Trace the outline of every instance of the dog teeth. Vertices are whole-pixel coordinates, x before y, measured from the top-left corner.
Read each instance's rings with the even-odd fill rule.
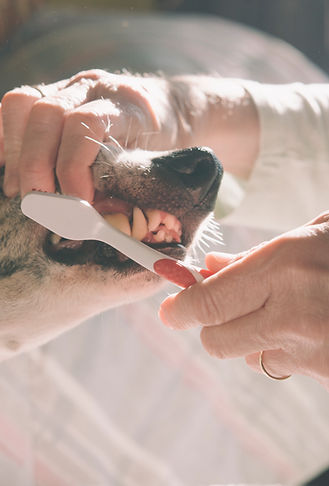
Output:
[[[154,240],[157,242],[163,242],[165,239],[165,235],[166,235],[165,231],[161,229],[161,230],[158,231],[154,236]]]
[[[169,230],[174,229],[175,225],[177,220],[175,216],[168,213],[162,222]]]
[[[146,215],[148,219],[148,227],[149,231],[153,232],[154,231],[157,229],[161,222],[161,212],[158,210],[146,210]]]
[[[138,207],[134,207],[132,217],[132,222],[130,227],[129,218],[124,214],[120,213],[108,214],[103,216],[110,224],[130,236],[131,236],[140,241],[145,241],[159,243],[165,242],[170,243],[174,241],[179,243],[182,232],[181,224],[174,215],[158,210],[145,210],[146,218],[143,211]]]
[[[133,215],[132,232],[132,236],[140,241],[145,237],[149,230],[148,229],[148,225],[142,210],[140,208],[136,207],[133,210]]]
[[[116,214],[111,214],[103,215],[104,219],[108,222],[113,226],[129,236],[131,236],[131,229],[128,217],[124,214],[120,213],[114,213]]]

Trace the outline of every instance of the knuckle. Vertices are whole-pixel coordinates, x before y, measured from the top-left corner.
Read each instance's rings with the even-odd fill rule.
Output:
[[[195,301],[195,312],[199,322],[203,325],[207,325],[216,323],[217,324],[221,323],[225,321],[223,310],[220,305],[221,300],[219,289],[214,288],[210,288],[210,289],[205,286],[200,286],[199,290],[198,297]]]
[[[225,350],[223,345],[220,341],[218,334],[219,334],[217,329],[204,327],[201,331],[200,338],[202,345],[208,354],[215,357],[219,359],[224,359],[226,356]]]
[[[320,224],[329,222],[329,211],[327,210],[318,215],[313,221],[312,219],[311,224]]]
[[[36,101],[33,105],[31,112],[31,118],[35,124],[39,129],[49,129],[48,122],[53,123],[55,119],[59,119],[63,118],[65,111],[65,107],[50,98],[43,98]]]
[[[34,104],[33,107],[35,109],[46,112],[58,113],[63,116],[66,111],[72,109],[72,99],[68,97],[64,98],[57,94],[53,94],[43,98],[38,99]]]
[[[56,174],[58,178],[62,181],[64,177],[66,180],[70,179],[70,180],[77,176],[77,170],[75,165],[71,163],[67,163],[65,164],[57,164],[56,169]]]
[[[95,113],[91,111],[87,111],[82,109],[76,109],[65,114],[65,128],[70,129],[74,128],[76,134],[81,137],[86,135],[86,130],[88,130],[87,136],[91,134],[89,133],[93,133],[104,132],[104,124],[102,118]]]
[[[1,103],[5,108],[14,104],[19,104],[30,101],[35,102],[39,100],[40,96],[33,86],[25,85],[24,86],[18,87],[11,90],[4,94],[2,98]]]
[[[33,180],[38,178],[44,171],[45,170],[44,161],[37,157],[32,157],[34,158],[22,158],[20,162],[19,169],[19,174],[21,179],[25,178],[26,174],[28,174],[29,179]]]
[[[82,71],[75,75],[71,78],[70,79],[69,85],[76,84],[74,83],[95,80],[96,81],[105,76],[109,74],[105,70],[99,69],[89,69],[91,70],[86,70]]]
[[[23,99],[28,97],[28,94],[22,89],[24,88],[16,88],[6,93],[2,98],[1,102],[3,110],[4,110],[9,106],[14,103],[16,104],[17,102],[20,103]]]

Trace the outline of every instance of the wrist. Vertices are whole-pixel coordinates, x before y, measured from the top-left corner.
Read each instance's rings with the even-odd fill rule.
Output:
[[[181,146],[206,145],[212,148],[223,163],[225,169],[240,177],[247,178],[258,155],[260,134],[259,120],[257,110],[251,96],[238,80],[206,76],[179,76],[171,78],[171,94],[176,110],[176,115],[180,122],[179,139]]]

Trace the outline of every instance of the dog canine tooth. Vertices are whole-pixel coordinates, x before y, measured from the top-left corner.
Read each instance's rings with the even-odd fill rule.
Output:
[[[158,210],[146,210],[146,214],[148,221],[148,228],[151,232],[156,230],[161,222],[161,212]]]
[[[133,212],[132,234],[133,237],[141,241],[144,238],[148,232],[148,225],[142,210],[138,207],[134,207]]]
[[[104,219],[108,222],[113,226],[129,236],[131,236],[131,229],[128,217],[124,214],[120,213],[113,213],[115,214],[111,214],[103,215]]]

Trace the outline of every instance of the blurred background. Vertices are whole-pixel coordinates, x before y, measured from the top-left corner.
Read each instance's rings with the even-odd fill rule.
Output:
[[[158,321],[157,310],[167,290],[152,299],[111,310],[86,322],[40,348],[2,363],[0,367],[0,484],[15,486],[132,486],[207,486],[211,484],[250,484],[300,486],[329,467],[329,395],[319,384],[298,375],[287,382],[273,385],[268,379],[249,370],[242,360],[217,361],[206,355],[199,344],[199,332],[173,333]],[[195,73],[218,73],[223,76],[273,83],[300,82],[328,82],[329,60],[326,27],[329,23],[327,0],[0,0],[0,95],[15,86],[56,81],[93,66],[114,71],[126,68],[132,72]],[[238,253],[277,235],[283,228],[259,228],[233,222],[244,192],[238,181],[222,183],[218,207],[234,214],[229,221],[220,216],[225,251]],[[300,208],[304,206],[304,194],[293,202]],[[328,486],[328,476],[314,485]]]
[[[329,24],[329,0],[323,0],[198,0],[69,0],[50,0],[49,4],[78,5],[82,8],[99,6],[104,7],[150,9],[169,11],[194,12],[210,13],[248,25],[283,39],[299,49],[312,60],[328,72],[329,68],[329,34],[326,28]]]
[[[21,8],[24,16],[28,12],[27,3],[36,5],[40,4],[52,6],[63,6],[67,7],[74,6],[82,10],[93,8],[109,8],[147,11],[151,10],[158,11],[199,12],[213,14],[245,24],[261,30],[287,41],[300,50],[314,62],[328,72],[329,68],[329,36],[327,27],[329,23],[329,0],[194,0],[28,0],[0,0],[0,37],[3,30],[12,31],[12,23],[18,24],[16,8]],[[1,29],[1,22],[5,24],[6,29]]]

